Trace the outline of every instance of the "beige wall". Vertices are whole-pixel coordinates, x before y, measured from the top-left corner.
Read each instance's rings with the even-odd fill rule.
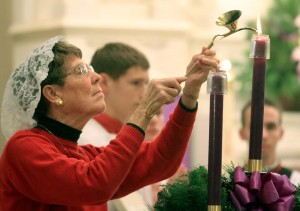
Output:
[[[0,105],[2,105],[2,101],[3,91],[7,80],[9,76],[10,71],[8,71],[12,69],[12,48],[11,41],[8,34],[8,28],[11,22],[11,1],[6,1],[2,0],[4,1],[0,1],[0,65],[1,63],[0,70]],[[0,129],[0,154],[1,154],[5,143],[3,134],[2,133]]]

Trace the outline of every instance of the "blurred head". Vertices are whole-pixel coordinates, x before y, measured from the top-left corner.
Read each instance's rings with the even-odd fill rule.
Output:
[[[278,143],[282,137],[284,132],[281,124],[282,122],[282,113],[280,107],[272,102],[266,98],[264,105],[263,131],[262,138],[262,157],[263,161],[276,159],[276,148]],[[239,132],[242,139],[248,142],[250,141],[250,136],[251,114],[251,101],[245,105],[242,111],[241,115],[241,119],[242,127]]]
[[[41,82],[42,95],[34,114],[34,118],[37,120],[42,116],[48,116],[56,113],[60,113],[60,119],[65,117],[74,115],[78,116],[84,120],[88,119],[97,114],[104,111],[105,107],[104,97],[100,85],[100,80],[101,76],[94,72],[93,68],[85,63],[82,59],[82,54],[80,49],[73,45],[63,41],[59,41],[52,49],[54,57],[48,66],[49,68],[48,76]],[[62,99],[62,105],[57,105],[57,100]]]
[[[109,43],[96,51],[92,58],[91,64],[94,68],[96,72],[100,74],[102,78],[101,82],[101,86],[105,95],[105,100],[107,107],[106,113],[124,123],[128,121],[129,118],[138,106],[146,91],[149,78],[148,70],[149,68],[149,62],[143,53],[132,47],[123,43]]]
[[[146,130],[145,135],[145,141],[153,141],[158,135],[161,131],[164,125],[164,112],[163,114],[164,107],[161,107],[161,108],[152,118]]]

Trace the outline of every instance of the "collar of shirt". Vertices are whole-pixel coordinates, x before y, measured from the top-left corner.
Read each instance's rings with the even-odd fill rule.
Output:
[[[110,133],[118,134],[121,129],[123,125],[123,123],[116,119],[104,113],[102,113],[98,115],[93,118],[100,124]]]

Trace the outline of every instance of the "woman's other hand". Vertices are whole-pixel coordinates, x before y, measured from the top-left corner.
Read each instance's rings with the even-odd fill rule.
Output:
[[[175,99],[181,91],[181,87],[180,84],[185,81],[186,81],[186,77],[176,77],[172,78],[155,79],[151,80],[149,84],[145,95],[140,104],[131,118],[129,122],[137,125],[145,131],[146,128],[149,123],[150,119],[160,110],[163,105],[171,103],[175,101]]]

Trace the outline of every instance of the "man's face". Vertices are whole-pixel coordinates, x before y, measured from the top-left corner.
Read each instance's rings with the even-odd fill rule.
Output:
[[[280,123],[280,115],[279,111],[275,108],[271,106],[265,105],[264,108],[263,130],[262,139],[262,157],[263,159],[267,159],[276,154],[276,149],[278,141],[282,138],[283,134],[283,130]],[[251,107],[250,107],[248,108],[247,108],[244,115],[245,115],[245,125],[244,127],[240,129],[240,135],[242,139],[248,141],[248,143],[250,139],[250,135],[251,113]]]
[[[107,107],[106,113],[124,123],[126,123],[137,107],[140,103],[144,95],[145,95],[149,80],[149,76],[148,71],[143,69],[140,67],[133,67],[126,70],[128,71],[117,80],[109,79],[106,85],[107,88],[105,94],[105,99]]]

